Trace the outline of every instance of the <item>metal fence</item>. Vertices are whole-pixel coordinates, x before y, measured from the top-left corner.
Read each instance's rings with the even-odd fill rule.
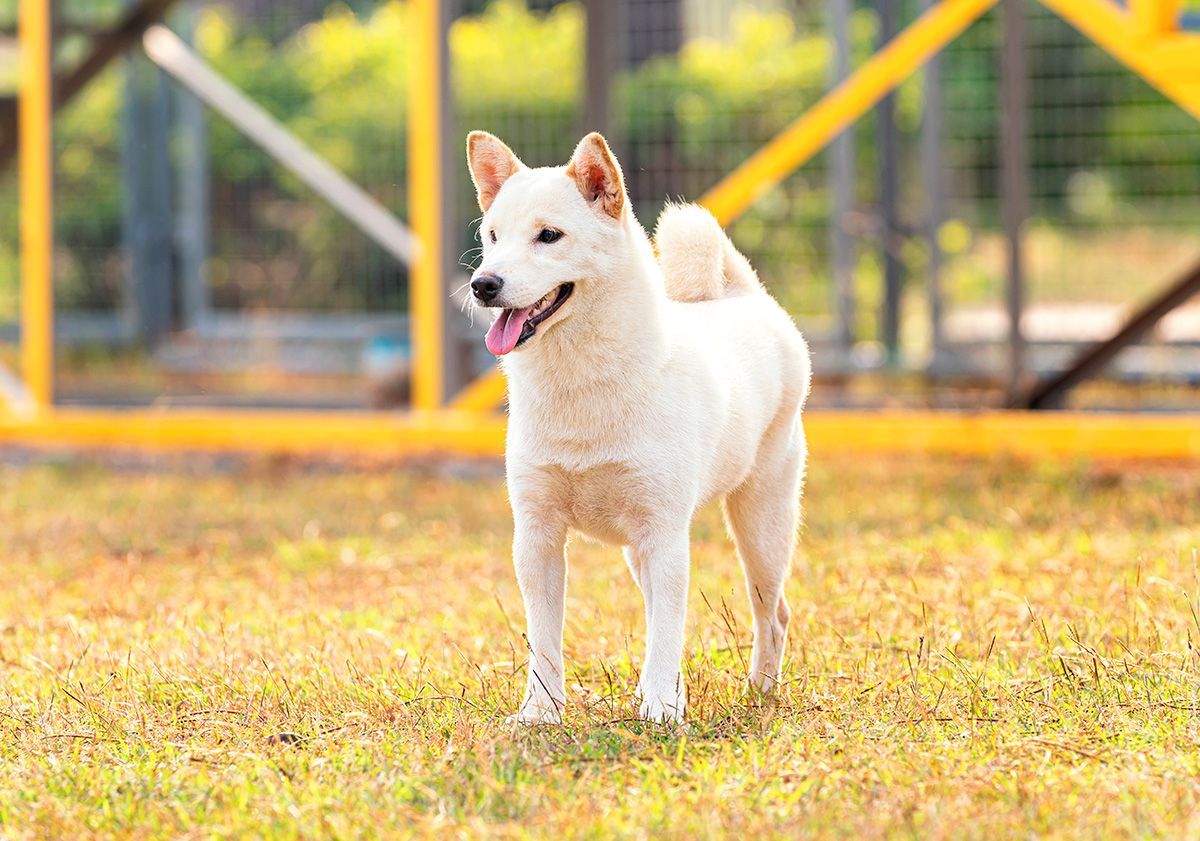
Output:
[[[365,399],[364,380],[398,366],[406,348],[407,268],[288,170],[137,51],[118,61],[62,108],[56,123],[56,297],[60,314],[59,390],[68,399],[355,403]],[[1001,203],[1001,26],[992,11],[839,142],[766,194],[730,228],[765,280],[814,340],[818,374],[841,377],[868,371],[928,373],[937,384],[1001,383],[1007,375],[1006,240]],[[502,137],[530,164],[561,163],[585,129],[604,129],[624,166],[634,208],[649,228],[666,198],[695,198],[815,102],[833,82],[922,9],[917,2],[852,3],[847,0],[650,0],[542,2],[462,2],[449,31],[453,121],[459,129],[484,128]],[[1029,3],[1022,65],[1028,93],[1028,217],[1023,230],[1027,364],[1032,371],[1059,368],[1082,342],[1109,335],[1130,305],[1152,294],[1200,253],[1200,132],[1195,121],[1038,4]],[[168,21],[202,58],[310,148],[403,219],[406,203],[407,6],[402,2],[238,2],[178,4]],[[1139,352],[1125,356],[1117,373],[1142,384],[1176,385],[1200,379],[1200,314],[1183,308]],[[0,174],[0,322],[13,321],[16,303],[16,205],[12,174]],[[123,1],[58,3],[59,53],[66,55],[129,8]],[[474,197],[455,143],[452,213],[459,239],[446,275],[468,272],[477,246]],[[0,97],[13,91],[15,51],[0,35]],[[2,0],[0,30],[12,29],[14,0]],[[917,400],[967,402],[977,398],[925,392]],[[1143,387],[1146,405],[1161,403],[1161,394]]]

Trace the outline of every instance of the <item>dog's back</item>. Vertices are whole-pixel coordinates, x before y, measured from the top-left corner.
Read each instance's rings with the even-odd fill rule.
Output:
[[[697,204],[668,204],[661,214],[656,225],[654,240],[658,263],[665,279],[667,295],[673,300],[687,302],[713,300],[762,290],[757,275],[747,259],[738,251],[710,212]]]

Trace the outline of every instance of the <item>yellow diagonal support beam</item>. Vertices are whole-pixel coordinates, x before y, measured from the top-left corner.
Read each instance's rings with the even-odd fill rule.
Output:
[[[1174,33],[1155,38],[1151,44],[1145,48],[1147,61],[1154,65],[1156,71],[1179,86],[1200,83],[1200,33]]]
[[[506,394],[506,380],[497,368],[480,377],[461,391],[453,400],[450,405],[451,409],[463,411],[486,411],[496,408],[504,401]]]
[[[995,4],[998,0],[943,0],[918,19],[838,86],[754,155],[723,179],[700,200],[724,225],[737,218],[759,198],[814,155]]]
[[[1128,0],[1136,24],[1141,33],[1146,34],[1162,33],[1176,29],[1182,7],[1181,0]]]
[[[1040,0],[1043,4],[1195,117],[1200,120],[1200,35],[1179,32],[1156,35],[1139,24],[1139,20],[1107,0]],[[1141,21],[1149,21],[1151,26],[1161,20],[1149,12],[1142,12]]]

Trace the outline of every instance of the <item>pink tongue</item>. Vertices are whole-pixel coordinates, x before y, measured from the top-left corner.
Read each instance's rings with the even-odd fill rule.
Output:
[[[509,353],[515,348],[522,333],[522,329],[533,307],[528,307],[521,309],[504,309],[488,331],[485,340],[486,346],[490,352],[498,356]]]

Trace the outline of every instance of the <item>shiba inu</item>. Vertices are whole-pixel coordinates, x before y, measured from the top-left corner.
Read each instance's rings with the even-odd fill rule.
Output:
[[[648,720],[679,721],[685,716],[686,692],[681,672],[690,567],[689,528],[696,510],[719,497],[742,563],[753,613],[754,638],[749,679],[754,686],[770,692],[779,680],[790,613],[784,594],[798,527],[806,448],[800,416],[811,384],[808,347],[791,318],[763,288],[750,264],[707,211],[695,205],[669,205],[658,221],[653,245],[629,206],[620,167],[602,136],[589,133],[563,167],[528,168],[500,139],[478,130],[468,136],[467,155],[481,210],[482,259],[469,284],[475,303],[495,313],[485,344],[500,359],[509,386],[510,414],[506,453],[507,480],[514,521],[513,560],[525,607],[531,659],[528,687],[516,720],[529,723],[559,722],[566,699],[562,650],[567,572],[565,545],[574,531],[620,547],[644,599],[648,638],[639,683],[640,715]]]

